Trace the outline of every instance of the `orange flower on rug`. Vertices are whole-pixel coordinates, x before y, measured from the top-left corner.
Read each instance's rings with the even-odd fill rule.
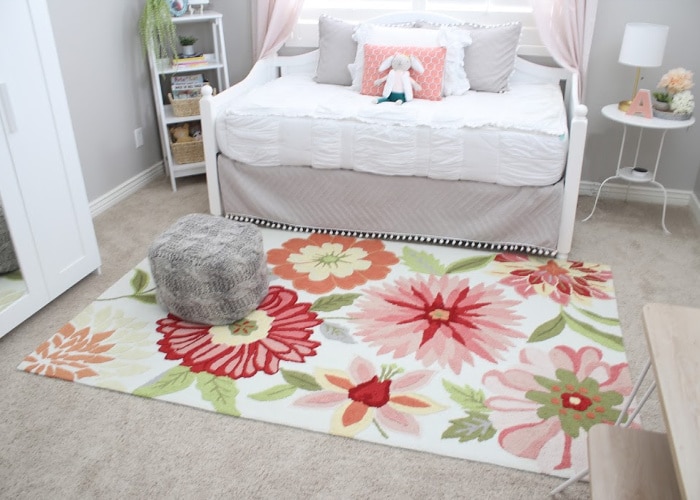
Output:
[[[393,253],[385,251],[384,244],[378,240],[359,240],[351,237],[313,234],[305,239],[297,238],[286,241],[280,249],[272,249],[268,251],[268,261],[273,267],[272,272],[283,279],[291,280],[294,288],[318,294],[329,292],[336,288],[348,290],[362,285],[370,280],[381,280],[389,274],[391,266],[400,262]]]

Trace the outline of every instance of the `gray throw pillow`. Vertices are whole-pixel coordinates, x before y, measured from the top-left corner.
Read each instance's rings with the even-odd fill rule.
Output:
[[[464,68],[472,90],[491,92],[503,92],[508,90],[508,81],[513,71],[521,34],[522,24],[518,21],[510,23],[494,25],[485,25],[473,23],[466,23],[442,25],[425,22],[418,23],[420,27],[428,27],[437,28],[441,26],[445,26],[468,30],[472,39],[471,45],[465,47]]]
[[[492,92],[502,92],[508,90],[508,81],[513,71],[521,32],[521,22],[516,22],[502,25],[467,25],[464,29],[469,29],[472,40],[472,45],[465,48],[464,67],[473,90]]]
[[[353,40],[352,35],[357,25],[328,16],[322,15],[319,19],[319,59],[316,74],[315,81],[319,83],[350,86],[353,82],[347,66],[354,62],[357,50],[357,42]]]

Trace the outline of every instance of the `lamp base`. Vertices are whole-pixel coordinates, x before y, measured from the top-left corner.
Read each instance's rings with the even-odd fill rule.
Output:
[[[632,102],[631,100],[623,100],[625,101],[620,101],[618,104],[618,109],[623,112],[627,112]]]

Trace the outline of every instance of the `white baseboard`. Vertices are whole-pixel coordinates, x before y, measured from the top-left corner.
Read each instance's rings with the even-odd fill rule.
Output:
[[[609,182],[604,186],[600,196],[601,198],[616,199],[626,199],[630,201],[635,201],[658,204],[663,204],[664,199],[663,192],[661,189],[652,185],[641,185],[617,183]],[[666,189],[667,193],[667,204],[677,206],[687,206],[692,205],[691,199],[695,197],[695,203],[698,207],[698,201],[693,192],[673,189]],[[600,183],[589,181],[581,181],[579,191],[579,195],[586,196],[596,196]]]
[[[94,217],[106,210],[140,189],[155,179],[164,176],[163,162],[161,161],[152,166],[123,183],[105,194],[94,200],[89,204],[92,217]]]

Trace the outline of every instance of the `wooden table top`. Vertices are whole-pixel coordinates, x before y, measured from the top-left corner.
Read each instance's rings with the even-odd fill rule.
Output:
[[[662,404],[675,467],[682,493],[686,499],[700,499],[700,309],[661,304],[648,304],[643,307],[643,317],[648,345],[655,373],[659,398]]]

